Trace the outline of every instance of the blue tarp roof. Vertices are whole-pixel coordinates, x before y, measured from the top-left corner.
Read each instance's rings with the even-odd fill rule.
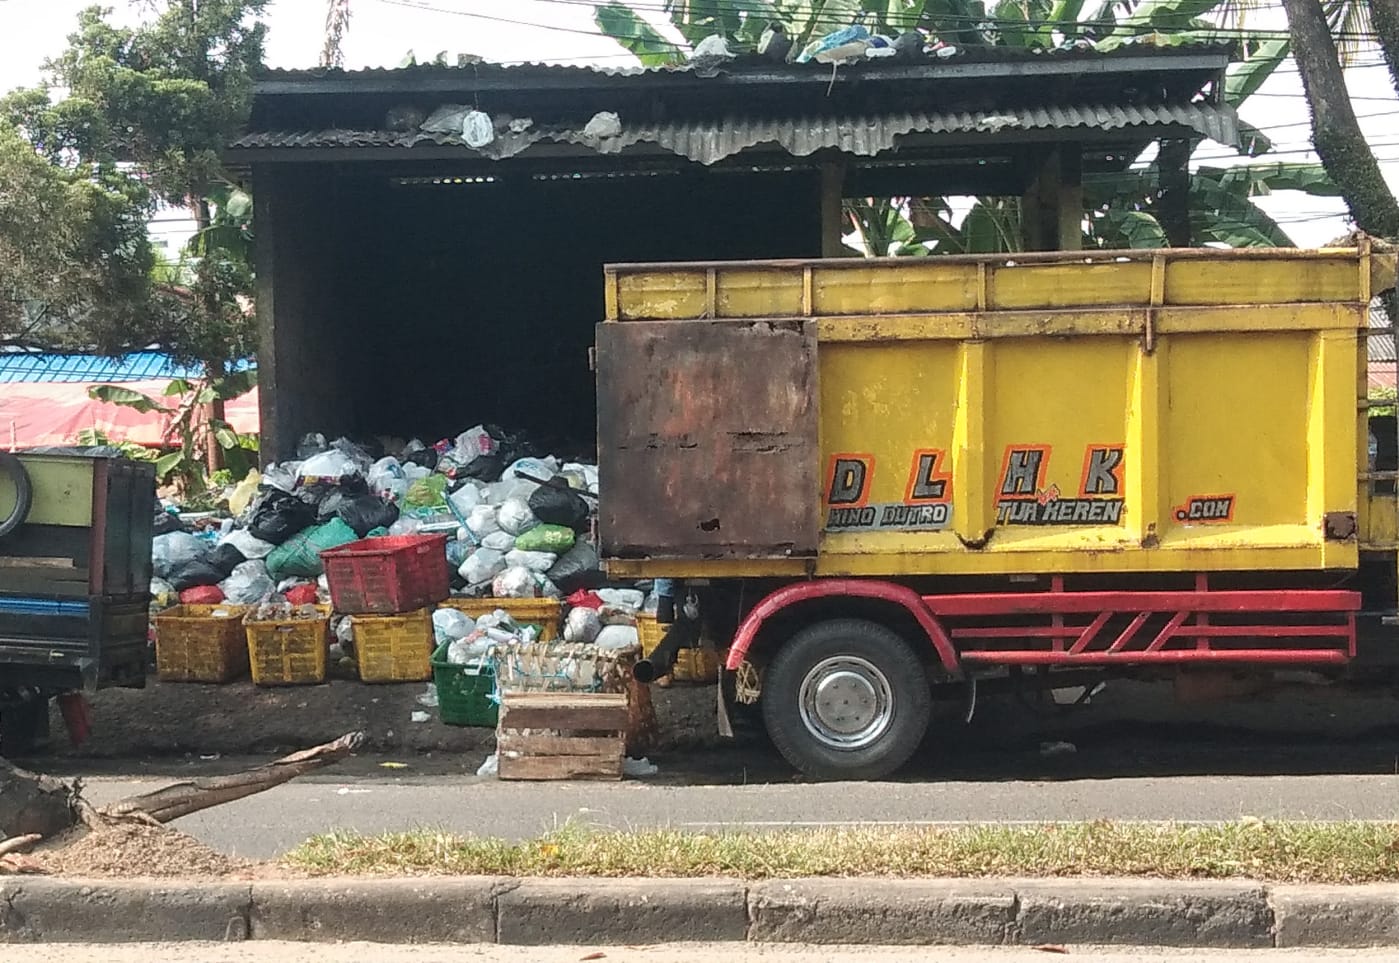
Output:
[[[165,378],[197,377],[200,372],[196,369],[178,365],[167,355],[156,352],[138,352],[117,359],[94,355],[69,355],[41,354],[22,351],[0,351],[0,383],[105,383],[149,380]],[[240,362],[235,368],[240,371],[249,367],[248,362]]]

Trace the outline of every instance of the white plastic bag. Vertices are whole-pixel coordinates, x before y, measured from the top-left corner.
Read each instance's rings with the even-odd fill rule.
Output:
[[[521,565],[507,568],[495,577],[492,583],[492,594],[498,598],[536,598],[537,588],[534,573]]]
[[[228,603],[239,605],[253,605],[262,601],[273,593],[276,587],[268,573],[265,563],[259,559],[252,559],[236,566],[228,578],[218,585]]]
[[[515,498],[521,499],[527,502],[532,494],[539,488],[539,484],[528,480],[511,477],[507,477],[503,480],[487,485],[485,493],[485,501],[498,506],[510,499]]]
[[[424,480],[432,475],[432,471],[426,467],[412,462],[408,462],[401,465],[405,477],[410,487],[413,482]]]
[[[498,522],[501,529],[513,535],[518,536],[538,526],[539,522],[529,507],[527,500],[513,496],[500,506]]]
[[[496,506],[487,504],[475,506],[467,515],[465,527],[477,538],[483,540],[492,534],[500,531],[501,527],[498,521],[498,510]]]
[[[575,607],[569,612],[565,622],[563,638],[566,642],[586,644],[590,644],[597,639],[603,628],[602,624],[595,610],[583,607]]]
[[[337,481],[344,476],[360,474],[359,469],[354,459],[340,450],[334,449],[312,456],[301,465],[300,478],[316,480],[321,479]]]
[[[367,480],[371,491],[382,496],[388,496],[400,501],[406,494],[410,485],[402,465],[395,457],[385,457],[374,463],[369,472]]]
[[[450,502],[457,512],[464,517],[469,515],[481,502],[481,491],[473,484],[468,482],[449,496]]]
[[[638,629],[634,626],[610,625],[602,628],[595,640],[595,644],[600,651],[613,652],[618,652],[640,647]]]
[[[220,545],[228,544],[233,546],[247,559],[264,559],[276,546],[257,538],[244,528],[230,532],[219,540]]]
[[[438,644],[447,641],[454,641],[466,638],[475,630],[475,625],[473,620],[463,612],[452,608],[439,608],[433,614],[432,618],[435,636]]]
[[[640,611],[645,602],[645,596],[642,591],[631,589],[615,589],[604,588],[596,590],[599,597],[607,604]]]
[[[479,586],[489,582],[506,567],[502,553],[483,548],[475,551],[459,568],[459,574],[470,586]]]
[[[473,149],[478,149],[488,145],[495,140],[494,124],[488,114],[478,110],[470,110],[464,117],[462,123],[462,137],[464,142]]]
[[[502,475],[502,481],[509,481],[515,479],[523,479],[528,481],[538,479],[550,480],[558,473],[559,465],[558,461],[551,457],[543,459],[526,457],[517,460],[508,467]],[[527,474],[530,478],[524,478]]]
[[[483,633],[451,642],[447,652],[447,661],[454,665],[466,665],[478,661],[487,655],[494,642]]]
[[[483,547],[504,553],[509,553],[514,549],[516,537],[506,532],[496,531],[484,537],[481,541]]]
[[[412,535],[418,532],[422,524],[421,520],[410,516],[401,516],[389,529],[389,534],[393,536]]]
[[[504,555],[507,566],[514,567],[523,567],[535,573],[545,573],[557,562],[557,555],[550,553],[515,550],[511,550]]]
[[[280,465],[270,464],[262,476],[262,486],[274,488],[290,493],[295,489],[299,474],[299,462],[288,462]]]
[[[168,578],[174,570],[185,567],[204,555],[207,543],[193,535],[182,531],[177,531],[154,537],[152,544],[152,556],[154,575],[163,578]]]
[[[458,435],[455,441],[455,456],[462,465],[468,465],[471,461],[480,456],[492,454],[497,449],[497,443],[489,434],[483,426],[478,425]]]

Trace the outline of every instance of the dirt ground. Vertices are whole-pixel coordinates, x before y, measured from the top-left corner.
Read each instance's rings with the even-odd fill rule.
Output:
[[[436,709],[419,704],[427,683],[368,685],[355,681],[332,681],[323,685],[260,689],[246,680],[225,685],[162,683],[152,677],[144,689],[105,689],[91,698],[94,731],[82,747],[71,747],[55,709],[49,755],[61,758],[103,760],[182,756],[198,757],[279,754],[326,742],[352,731],[363,730],[369,735],[368,751],[375,754],[444,754],[479,760],[494,749],[495,734],[493,729],[449,726],[438,721]],[[678,686],[652,689],[660,735],[658,752],[717,745],[714,686]],[[427,713],[427,722],[413,722],[414,712]]]

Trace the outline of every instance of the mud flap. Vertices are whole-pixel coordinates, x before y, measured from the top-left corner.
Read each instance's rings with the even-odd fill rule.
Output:
[[[724,682],[725,668],[721,666],[718,672],[718,683],[716,687],[717,707],[717,722],[718,734],[723,738],[733,738],[733,732],[724,694]]]

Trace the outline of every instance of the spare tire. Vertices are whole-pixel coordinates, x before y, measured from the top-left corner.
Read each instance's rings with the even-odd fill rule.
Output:
[[[13,454],[6,452],[0,452],[0,475],[12,479],[16,492],[16,502],[8,516],[0,520],[0,538],[7,536],[16,530],[27,519],[32,503],[33,494],[31,481],[23,463]]]

